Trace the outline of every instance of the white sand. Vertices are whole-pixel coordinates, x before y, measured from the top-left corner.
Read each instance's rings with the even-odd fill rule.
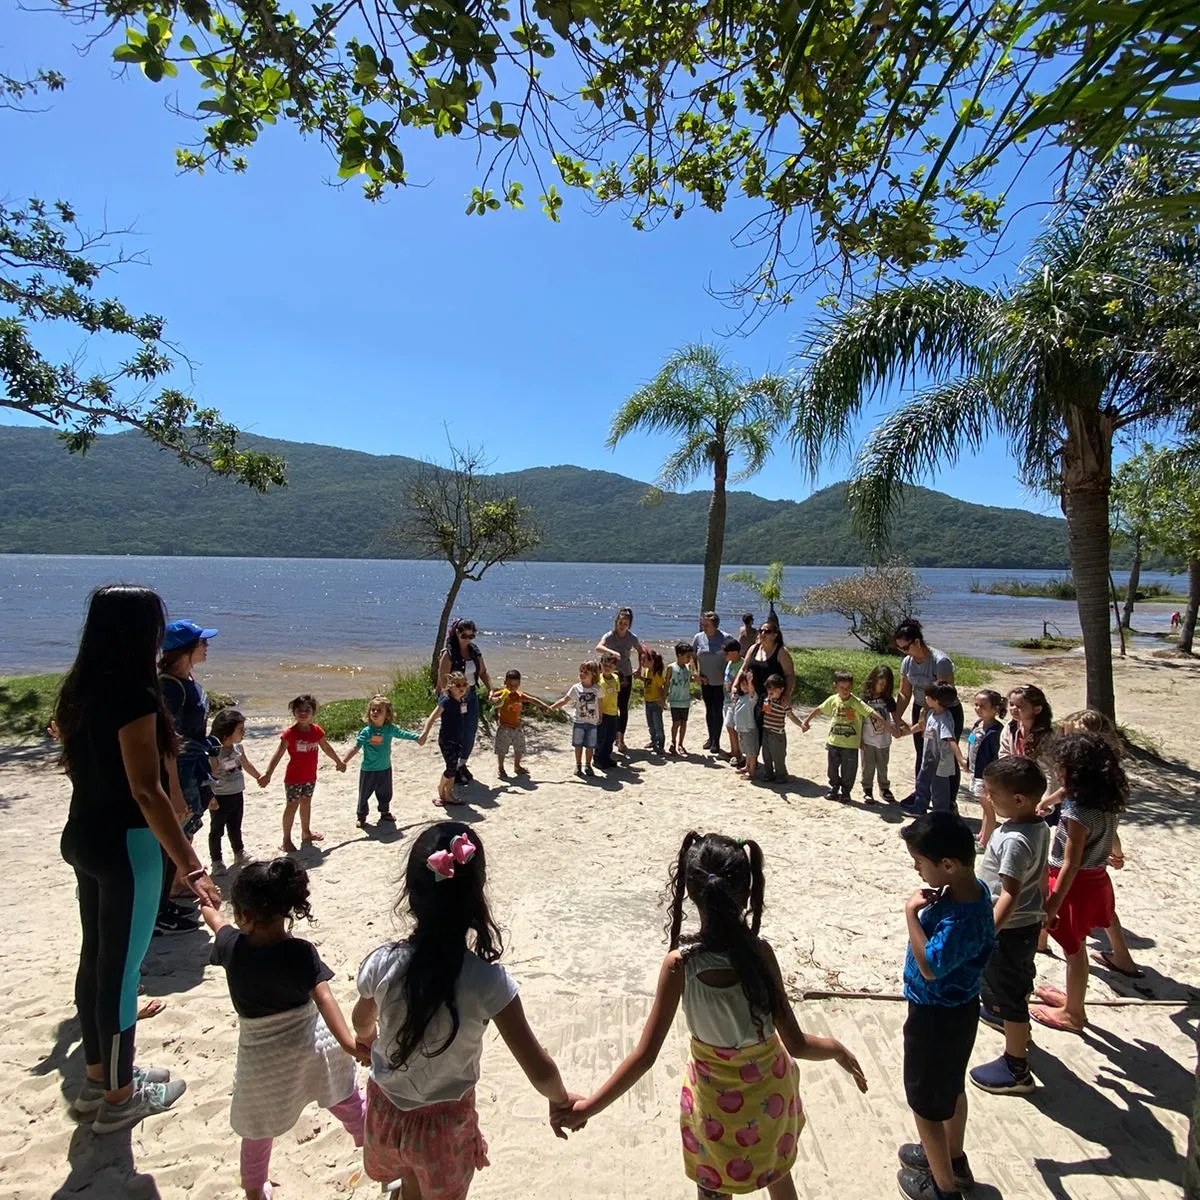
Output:
[[[505,962],[518,978],[532,1023],[576,1090],[590,1090],[636,1041],[664,948],[660,894],[683,831],[690,827],[758,838],[768,858],[766,936],[774,943],[791,991],[898,992],[905,941],[902,905],[916,882],[893,812],[824,802],[823,735],[792,736],[788,765],[800,780],[780,789],[746,785],[708,757],[658,764],[640,755],[610,779],[576,781],[563,728],[536,732],[531,783],[500,783],[488,747],[480,745],[466,815],[486,841],[495,911],[506,932]],[[221,970],[207,966],[207,935],[156,939],[146,960],[145,984],[169,1006],[139,1029],[139,1060],[169,1066],[190,1084],[176,1111],[146,1123],[129,1138],[100,1139],[74,1124],[65,1107],[83,1072],[71,1000],[78,939],[72,877],[57,853],[69,788],[47,759],[17,754],[0,762],[0,826],[6,861],[0,879],[5,997],[0,1033],[0,1196],[179,1197],[202,1200],[237,1196],[237,1141],[227,1125],[237,1028]],[[1047,1085],[1031,1101],[973,1093],[968,1145],[984,1197],[1176,1197],[1194,1067],[1196,1007],[1096,1007],[1086,1039],[1038,1030],[1035,1069]],[[1197,664],[1145,658],[1117,664],[1121,720],[1161,743],[1167,764],[1130,763],[1136,791],[1122,834],[1129,865],[1116,879],[1118,907],[1148,978],[1137,986],[1094,971],[1089,997],[1197,998],[1195,876],[1200,840]],[[544,1107],[495,1036],[489,1041],[478,1098],[493,1165],[478,1177],[472,1196],[680,1198],[695,1195],[682,1174],[675,1117],[684,1032],[678,1020],[656,1068],[638,1087],[569,1143],[556,1142],[543,1121]],[[809,1120],[796,1173],[803,1195],[863,1197],[894,1194],[895,1144],[912,1136],[899,1078],[902,1005],[889,1000],[836,998],[799,1003],[801,1025],[840,1037],[862,1058],[872,1089],[864,1099],[834,1067],[814,1063],[802,1069]],[[308,853],[317,923],[302,929],[337,973],[334,990],[348,1012],[359,959],[395,930],[390,910],[412,830],[439,814],[430,803],[441,762],[435,748],[398,743],[394,757],[400,827],[390,844],[354,828],[356,769],[340,776],[324,761],[315,802],[316,824],[327,835],[321,854]],[[376,1194],[338,1122],[314,1108],[277,1145],[271,1174],[280,1200]],[[1043,684],[1060,714],[1082,704],[1082,663],[1061,660],[994,680],[1002,689],[1026,678]],[[247,849],[265,857],[278,845],[282,788],[248,792]],[[895,744],[892,777],[898,792],[911,776],[911,746]],[[260,767],[271,752],[273,736],[256,731],[247,748]],[[981,1029],[974,1062],[999,1053],[995,1035]],[[645,744],[642,714],[631,715],[630,746]],[[702,709],[695,705],[690,742],[704,740]],[[1062,983],[1061,962],[1044,959],[1044,977]]]

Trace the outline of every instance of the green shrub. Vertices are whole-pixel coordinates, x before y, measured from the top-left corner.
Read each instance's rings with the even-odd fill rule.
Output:
[[[819,703],[834,692],[833,675],[835,670],[850,670],[855,678],[854,690],[857,694],[870,671],[882,662],[891,665],[899,682],[900,663],[896,657],[865,650],[825,648],[790,649],[796,677],[793,699],[803,705]],[[984,684],[998,664],[991,661],[953,654],[956,683],[960,691],[960,698],[965,697],[967,690]]]
[[[43,735],[52,716],[63,677],[61,673],[0,678],[0,739],[10,740],[15,739],[23,740]]]

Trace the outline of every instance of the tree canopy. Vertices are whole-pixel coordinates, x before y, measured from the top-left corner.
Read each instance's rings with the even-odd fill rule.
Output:
[[[196,79],[178,98],[179,110],[203,123],[198,138],[177,152],[184,169],[246,168],[251,147],[271,124],[290,123],[331,150],[341,179],[361,178],[368,197],[405,183],[419,133],[479,139],[482,165],[468,212],[522,205],[526,172],[536,180],[541,207],[556,220],[564,200],[557,186],[585,189],[597,202],[623,204],[640,227],[698,206],[718,211],[736,194],[751,202],[743,237],[759,246],[762,259],[740,286],[746,299],[786,302],[816,268],[852,270],[862,258],[902,269],[955,257],[1000,228],[1004,190],[993,173],[1007,150],[1026,155],[1044,134],[1066,147],[1106,152],[1123,138],[1199,112],[1193,19],[1187,6],[1157,0],[1098,8],[1081,0],[995,0],[943,8],[915,0],[656,2],[649,0],[431,0],[316,5],[299,11],[232,0],[63,0],[67,12],[102,29],[117,61],[137,68],[151,81]],[[1175,144],[1196,132],[1174,130]]]

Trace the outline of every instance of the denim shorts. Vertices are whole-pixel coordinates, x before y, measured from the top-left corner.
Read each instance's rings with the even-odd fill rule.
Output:
[[[572,746],[578,748],[595,749],[597,745],[598,731],[598,725],[575,722],[572,727]]]

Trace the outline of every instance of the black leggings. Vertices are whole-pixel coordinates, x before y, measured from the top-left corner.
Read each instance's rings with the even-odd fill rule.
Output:
[[[227,829],[230,844],[235,854],[241,854],[244,849],[241,830],[244,810],[244,792],[214,796],[219,808],[209,811],[210,818],[208,841],[210,858],[215,861],[222,859],[222,836]]]
[[[618,730],[623,741],[627,727],[631,692],[632,688],[632,677],[621,677],[620,686],[618,694]]]
[[[162,879],[163,861],[159,842],[148,828],[121,830],[82,829],[68,821],[60,843],[63,858],[76,871],[82,939],[74,993],[87,1066],[102,1066],[105,1090],[116,1090],[132,1083],[141,963],[151,941]]]
[[[701,689],[702,698],[705,708],[705,712],[708,741],[715,748],[719,748],[723,729],[724,689],[722,685],[702,684]]]

